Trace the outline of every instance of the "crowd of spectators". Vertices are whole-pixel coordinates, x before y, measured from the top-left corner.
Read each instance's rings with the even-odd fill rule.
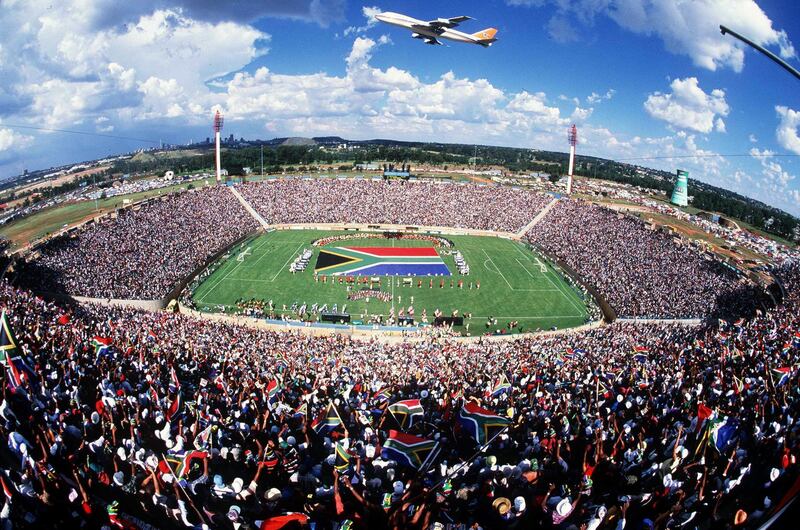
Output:
[[[583,332],[499,341],[469,342],[426,340],[399,343],[363,342],[341,335],[323,337],[248,328],[170,313],[153,313],[88,305],[64,308],[2,282],[0,300],[18,347],[3,350],[13,366],[6,366],[0,417],[0,477],[3,488],[0,524],[15,528],[147,527],[172,528],[411,528],[601,528],[740,528],[757,526],[783,505],[785,494],[798,478],[798,365],[800,355],[800,268],[786,264],[777,273],[788,295],[781,305],[754,318],[691,328],[676,325],[620,323]],[[435,442],[436,452],[424,465],[405,465],[385,449],[395,429]],[[469,407],[478,408],[497,426],[481,440],[457,418]],[[402,399],[414,422],[387,410]]]
[[[226,188],[214,187],[174,194],[150,202],[137,209],[122,210],[117,217],[86,225],[76,236],[51,240],[41,250],[41,257],[28,266],[25,276],[36,288],[99,298],[134,299],[157,299],[164,296],[210,256],[257,228],[257,223]]]
[[[509,232],[516,232],[525,227],[552,198],[535,192],[507,187],[468,184],[403,181],[381,181],[361,179],[292,179],[271,180],[245,184],[238,188],[250,204],[270,223],[350,223],[440,226]]]
[[[734,272],[714,258],[698,250],[689,242],[678,242],[668,233],[652,229],[639,219],[619,213],[604,207],[576,200],[564,199],[557,203],[526,237],[536,247],[561,260],[601,293],[620,317],[655,318],[702,318],[717,313],[720,308],[719,298],[727,293],[746,290],[745,282]],[[722,310],[739,309],[728,306]]]

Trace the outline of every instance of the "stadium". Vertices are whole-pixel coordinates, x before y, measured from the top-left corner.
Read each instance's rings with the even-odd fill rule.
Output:
[[[206,76],[189,104],[153,105],[191,92],[154,76],[132,83],[138,71],[112,62],[91,97],[121,110],[125,125],[147,122],[165,134],[184,134],[200,114],[215,136],[183,146],[159,146],[0,180],[0,361],[3,365],[0,407],[0,527],[11,528],[422,530],[477,529],[629,530],[794,528],[800,509],[800,254],[800,221],[778,208],[693,178],[684,169],[656,169],[577,153],[577,131],[593,110],[556,116],[555,128],[512,112],[535,113],[548,103],[543,93],[508,96],[494,89],[454,103],[442,97],[424,113],[445,119],[435,141],[349,140],[333,136],[223,140],[222,87],[246,110],[231,114],[241,127],[261,99],[247,90],[272,75],[276,91],[294,77],[259,68]],[[299,89],[255,119],[262,128],[309,126],[328,132],[341,116],[413,132],[422,119],[408,109],[434,86],[488,87],[485,78],[461,84],[452,71],[433,85],[393,67],[382,71],[366,64],[378,46],[396,45],[388,37],[364,44],[380,19],[364,6],[365,27],[325,20],[309,51],[355,37],[345,76],[303,75],[303,85],[334,77],[328,92],[346,92],[358,105],[299,111],[289,126],[282,115],[309,98]],[[198,29],[212,42],[227,41],[227,61],[255,20],[218,14],[191,23],[192,2],[136,29],[157,28],[180,42]],[[389,12],[413,38],[426,51],[461,53],[436,46],[439,37],[482,53],[497,50],[494,27],[475,34],[451,30],[470,16],[421,20]],[[535,129],[537,142],[555,129],[570,154],[520,147],[442,143],[459,127],[491,137],[497,124]],[[703,93],[694,77],[648,97],[645,109],[663,102],[679,107],[681,87],[697,88],[714,108],[705,134],[726,132],[721,116],[730,121],[724,90]],[[94,115],[91,132],[26,125],[31,135],[83,135],[94,141],[145,142]],[[792,180],[766,148],[747,138],[774,183]],[[59,53],[112,53],[114,46],[100,40],[60,43]],[[712,167],[723,157],[694,146],[691,156],[652,156],[653,164],[700,158]],[[458,109],[503,100],[503,112],[455,120]],[[194,45],[160,57],[180,74]],[[289,28],[308,23],[295,9],[282,6],[276,17]],[[611,89],[576,102],[599,106],[615,97]],[[4,109],[0,111],[0,156],[10,143]],[[151,107],[133,119],[124,106],[140,100]],[[128,30],[97,21],[104,39]],[[355,111],[375,99],[386,103],[386,112]],[[68,72],[88,85],[89,62]],[[639,138],[624,149],[642,144],[664,146],[663,138]],[[46,81],[34,103],[57,95]],[[395,86],[374,97],[374,87],[388,78]],[[585,127],[612,147],[606,129]],[[77,95],[59,100],[91,110]],[[173,132],[162,125],[182,116]]]
[[[561,482],[561,499],[589,498],[620,516],[635,505],[644,518],[689,482],[716,494],[715,504],[695,499],[673,517],[743,508],[740,499],[724,495],[732,478],[711,478],[740,461],[733,476],[745,488],[761,488],[777,504],[789,501],[795,458],[784,442],[794,438],[791,408],[771,408],[767,395],[793,400],[797,374],[790,360],[797,345],[798,267],[789,261],[770,270],[771,285],[758,285],[742,271],[635,218],[583,200],[501,186],[413,181],[281,177],[255,182],[199,187],[140,202],[47,240],[13,264],[13,283],[3,283],[3,339],[11,401],[3,416],[16,439],[51,444],[48,454],[67,454],[78,440],[66,431],[52,443],[20,423],[22,395],[49,395],[45,409],[64,407],[78,366],[90,367],[99,385],[83,398],[87,408],[61,414],[66,425],[86,414],[89,462],[108,449],[114,489],[135,480],[138,463],[161,482],[179,484],[196,506],[224,502],[221,490],[256,511],[246,497],[264,486],[275,510],[299,507],[303,518],[329,520],[340,477],[360,462],[370,466],[364,499],[397,496],[450,495],[424,491],[442,479],[456,491],[502,477],[500,488],[538,488],[537,484]],[[154,513],[147,506],[118,505],[128,519],[146,523]],[[140,434],[116,447],[111,429],[133,429],[135,414]],[[491,454],[457,464],[463,453],[492,446]],[[683,472],[681,463],[705,460],[702,474]],[[556,463],[576,460],[596,468],[593,474]],[[291,503],[300,490],[315,502],[304,508]],[[762,435],[746,437],[746,425],[763,425]],[[243,470],[226,486],[225,471],[230,466]],[[587,500],[582,517],[601,517]],[[470,518],[466,505],[451,516]]]

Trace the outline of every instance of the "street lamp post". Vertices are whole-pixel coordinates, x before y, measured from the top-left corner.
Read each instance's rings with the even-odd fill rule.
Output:
[[[728,28],[726,26],[720,25],[720,30],[723,35],[729,34],[748,45],[759,51],[771,59],[798,79],[800,79],[800,72],[791,66],[782,59],[773,53],[761,46],[753,42],[747,38]]]

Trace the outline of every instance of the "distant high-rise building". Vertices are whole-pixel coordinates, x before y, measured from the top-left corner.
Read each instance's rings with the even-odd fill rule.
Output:
[[[677,170],[677,174],[676,183],[671,198],[672,204],[683,207],[688,206],[688,172],[683,170]]]

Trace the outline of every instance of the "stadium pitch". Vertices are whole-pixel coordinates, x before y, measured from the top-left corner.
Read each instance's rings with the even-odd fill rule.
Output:
[[[397,315],[402,307],[407,316],[409,306],[413,306],[415,322],[420,322],[424,308],[431,323],[437,308],[443,316],[469,316],[457,330],[477,335],[504,329],[513,321],[520,323],[514,332],[573,327],[587,322],[588,314],[582,295],[551,265],[521,243],[496,237],[444,236],[454,244],[451,249],[425,240],[392,238],[335,240],[321,246],[311,246],[315,240],[354,233],[311,230],[284,230],[260,235],[233,248],[215,265],[215,269],[193,290],[192,299],[199,310],[232,313],[240,310],[242,300],[272,301],[277,317],[305,305],[308,312],[313,305],[350,314],[351,322],[367,323],[377,315],[388,316],[393,306]],[[300,272],[290,272],[291,266],[304,250],[312,251],[307,268]],[[455,261],[455,251],[460,251],[470,270],[469,275],[461,275]],[[382,292],[380,297],[360,298],[353,293],[364,288]],[[491,317],[496,323],[486,325]]]

